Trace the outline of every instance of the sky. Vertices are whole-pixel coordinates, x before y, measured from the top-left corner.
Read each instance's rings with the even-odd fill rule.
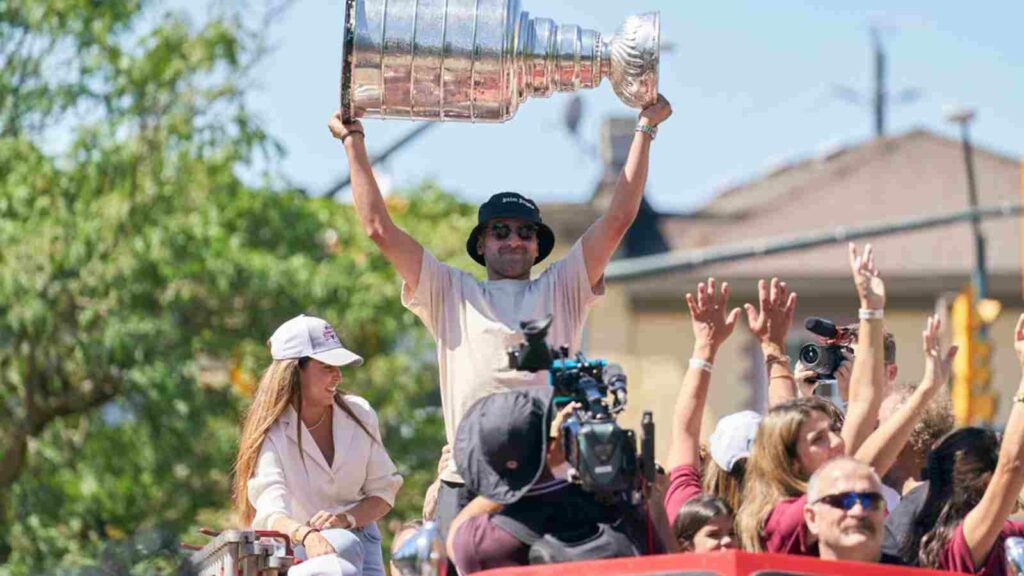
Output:
[[[1013,0],[964,2],[953,0],[768,1],[598,0],[521,0],[522,8],[535,15],[612,34],[630,13],[661,12],[662,41],[674,44],[674,50],[661,56],[659,89],[673,104],[674,114],[661,128],[652,150],[647,197],[659,211],[694,211],[726,187],[751,179],[789,161],[873,137],[873,121],[869,105],[855,105],[836,97],[836,86],[847,86],[870,98],[873,75],[869,26],[878,25],[888,57],[890,93],[919,89],[920,98],[889,109],[889,135],[921,127],[956,138],[959,130],[944,118],[950,107],[971,107],[977,112],[971,131],[974,143],[1014,157],[1024,156],[1024,2]],[[528,99],[508,123],[490,125],[443,122],[380,166],[379,174],[385,188],[409,187],[429,178],[468,201],[480,202],[500,190],[517,190],[540,201],[583,201],[589,197],[600,174],[600,162],[579,147],[561,126],[568,95],[559,94],[547,99]],[[343,13],[343,0],[298,0],[272,28],[274,50],[257,70],[250,103],[271,134],[282,142],[287,154],[281,166],[289,181],[319,195],[348,172],[342,146],[330,137],[325,122],[338,105]],[[607,82],[584,93],[583,140],[596,144],[601,120],[610,115],[636,116],[637,112],[618,101]],[[370,156],[414,127],[409,121],[364,119]],[[203,0],[166,0],[166,6],[187,9],[200,19],[208,8]]]

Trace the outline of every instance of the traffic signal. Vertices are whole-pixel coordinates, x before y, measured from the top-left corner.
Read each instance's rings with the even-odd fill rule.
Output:
[[[953,343],[960,348],[954,362],[952,393],[954,416],[958,426],[964,426],[992,422],[997,406],[996,398],[991,389],[992,374],[991,361],[992,347],[987,335],[987,328],[999,313],[999,301],[985,300],[975,303],[972,288],[966,287],[954,300],[950,316],[953,333]]]

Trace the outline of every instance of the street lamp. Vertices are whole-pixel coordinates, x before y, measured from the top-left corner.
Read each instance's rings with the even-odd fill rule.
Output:
[[[967,108],[952,108],[947,110],[946,115],[947,120],[960,126],[961,138],[967,177],[969,205],[972,210],[978,210],[978,198],[974,174],[973,159],[973,150],[969,135],[969,127],[975,116],[974,110]],[[976,214],[971,220],[975,246],[976,259],[973,280],[975,297],[978,301],[987,297],[987,281],[985,239],[981,231],[980,216]]]

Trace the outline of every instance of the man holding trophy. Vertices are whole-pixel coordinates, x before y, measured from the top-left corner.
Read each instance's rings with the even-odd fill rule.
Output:
[[[464,11],[450,3],[350,0],[347,6],[341,110],[329,119],[330,132],[343,143],[350,169],[354,205],[365,231],[403,278],[402,302],[420,318],[435,338],[447,444],[452,447],[461,418],[478,399],[496,392],[547,385],[547,374],[510,370],[507,351],[521,342],[520,323],[552,315],[549,344],[579,350],[582,330],[590,308],[603,292],[603,272],[638,213],[647,177],[650,149],[660,124],[672,114],[671,104],[657,93],[658,15],[631,16],[618,34],[606,43],[598,33],[537,18],[519,10],[518,0],[480,0]],[[531,270],[551,253],[555,237],[532,200],[514,192],[498,192],[480,207],[477,226],[468,234],[467,252],[487,270],[485,282],[440,262],[417,241],[393,223],[373,175],[365,144],[366,132],[358,116],[457,121],[506,121],[527,97],[596,86],[607,76],[621,100],[641,110],[627,159],[608,209],[562,257],[533,279]],[[451,520],[472,498],[452,460],[441,475],[436,518],[445,536]],[[426,22],[447,22],[439,42]],[[464,28],[474,33],[459,36]]]

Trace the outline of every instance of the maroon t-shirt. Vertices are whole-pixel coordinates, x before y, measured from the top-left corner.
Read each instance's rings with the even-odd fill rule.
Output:
[[[670,471],[670,483],[664,498],[664,503],[669,525],[673,525],[676,517],[682,506],[692,499],[702,494],[701,478],[699,470],[695,466],[689,465],[682,465],[674,468]]]
[[[454,562],[460,574],[469,574],[484,570],[503,567],[524,566],[529,564],[529,546],[516,539],[513,535],[493,523],[490,515],[479,515],[468,519],[459,526],[453,539]]]
[[[767,517],[762,535],[762,542],[766,552],[813,556],[818,556],[818,549],[817,542],[810,543],[811,536],[804,520],[803,510],[807,502],[807,495],[799,497],[785,498],[777,503]]]
[[[958,526],[940,558],[939,569],[955,572],[961,572],[977,574],[988,576],[1003,576],[1009,574],[1005,556],[1005,540],[1010,537],[1024,536],[1024,523],[1016,522],[1007,520],[989,553],[988,557],[981,566],[975,566],[963,531],[963,522]]]

